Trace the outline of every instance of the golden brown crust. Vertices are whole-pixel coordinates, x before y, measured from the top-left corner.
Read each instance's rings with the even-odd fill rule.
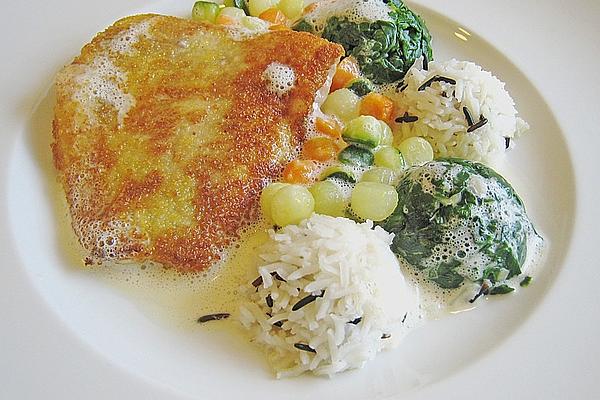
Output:
[[[324,83],[330,68],[342,56],[343,48],[306,33],[275,31],[243,41],[233,41],[222,27],[165,16],[141,15],[120,20],[83,48],[81,54],[57,76],[57,102],[53,127],[54,142],[52,146],[54,163],[66,192],[75,230],[85,248],[98,260],[116,259],[151,260],[183,270],[200,270],[209,266],[249,222],[257,217],[257,200],[265,182],[278,176],[284,163],[304,140],[306,117],[312,106],[316,92]],[[294,88],[281,98],[269,91],[261,75],[271,62],[279,62],[293,68],[297,80]]]

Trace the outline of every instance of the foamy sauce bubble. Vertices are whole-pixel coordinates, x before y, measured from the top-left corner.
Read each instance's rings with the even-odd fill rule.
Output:
[[[123,123],[125,116],[135,103],[135,98],[121,89],[127,80],[127,74],[119,69],[106,54],[101,54],[95,58],[91,63],[85,66],[85,71],[74,78],[78,86],[73,96],[74,100],[80,103],[88,118],[88,121],[91,125],[96,123],[95,113],[99,102],[103,102],[109,104],[114,107],[117,113],[117,121],[120,127]]]
[[[234,24],[225,26],[225,28],[230,38],[235,41],[242,41],[247,40],[252,38],[269,32],[269,28],[270,24],[264,20],[257,18],[248,16],[246,17],[242,17],[251,21],[251,23],[246,25],[241,21],[236,21]]]
[[[128,29],[121,32],[112,39],[103,43],[104,47],[116,53],[131,55],[134,53],[134,45],[139,42],[140,38],[144,37],[147,38],[151,38],[149,33],[153,20],[152,18],[136,24],[131,25]]]
[[[266,81],[268,90],[280,97],[284,96],[287,93],[294,87],[296,78],[294,70],[288,66],[277,62],[273,62],[267,66],[261,77]]]
[[[391,21],[389,14],[391,10],[383,0],[326,0],[318,2],[316,8],[304,16],[304,19],[313,26],[317,34],[322,34],[328,19],[333,16],[347,19],[352,22],[373,22],[378,20]]]
[[[306,139],[321,136],[323,135],[316,130],[316,120],[319,118],[326,120],[333,117],[324,114],[321,110],[321,106],[324,102],[329,94],[333,78],[337,69],[337,65],[332,65],[329,71],[323,86],[316,92],[314,101],[312,105],[311,112],[306,121],[305,127],[306,131]]]

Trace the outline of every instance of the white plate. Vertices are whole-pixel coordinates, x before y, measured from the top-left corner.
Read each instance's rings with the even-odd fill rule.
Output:
[[[534,285],[517,295],[490,302],[474,311],[433,322],[412,333],[399,350],[382,354],[364,370],[343,374],[332,380],[307,377],[282,381],[273,380],[257,350],[231,334],[180,323],[172,325],[148,311],[147,302],[74,267],[68,256],[68,233],[57,210],[49,148],[53,98],[48,88],[57,69],[71,59],[91,36],[121,16],[146,11],[184,15],[192,1],[164,2],[144,6],[140,0],[123,4],[115,0],[84,4],[64,0],[51,3],[38,1],[1,8],[10,19],[1,28],[6,45],[2,64],[1,139],[3,191],[0,228],[2,257],[0,356],[0,398],[216,398],[261,398],[266,394],[279,398],[428,398],[438,395],[463,396],[556,398],[600,395],[593,378],[600,373],[595,357],[600,324],[594,312],[600,304],[595,285],[598,258],[593,254],[599,213],[596,209],[598,161],[593,151],[598,148],[598,82],[591,80],[600,52],[590,36],[597,33],[592,16],[600,16],[598,5],[592,1],[562,6],[557,1],[535,4],[455,1],[448,5],[424,0],[416,7],[432,29],[437,60],[452,57],[474,60],[506,81],[522,115],[533,128],[509,156],[508,176],[525,201],[531,216],[551,243],[546,262]],[[565,15],[579,22],[564,28]]]

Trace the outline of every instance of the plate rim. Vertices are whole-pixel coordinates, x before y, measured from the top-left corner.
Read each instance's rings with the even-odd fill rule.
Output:
[[[35,86],[30,83],[18,88],[14,88],[15,85],[22,84],[23,79],[17,79],[13,82],[6,82],[12,89],[10,97],[2,97],[2,107],[0,115],[8,117],[4,120],[8,122],[2,130],[4,131],[10,128],[13,132],[2,132],[5,133],[1,139],[1,143],[4,145],[1,151],[6,151],[6,154],[11,154],[9,152],[12,148],[12,144],[14,144],[14,138],[15,132],[19,132],[20,121],[13,115],[9,115],[13,105],[12,100],[18,97],[29,97],[25,102],[25,107],[31,107],[35,101],[32,96],[27,96],[27,94],[32,92],[27,92],[28,89],[35,88]],[[598,195],[598,190],[591,190],[579,184],[579,180],[588,175],[580,171],[590,167],[597,167],[597,161],[593,162],[583,162],[576,159],[579,157],[580,151],[572,151],[571,148],[572,159],[578,161],[573,161],[573,166],[576,172],[575,182],[577,194],[576,199],[576,220],[574,223],[574,232],[575,234],[572,240],[574,244],[587,231],[581,228],[584,225],[582,219],[584,218],[583,211],[588,205],[587,203],[582,201],[582,196]],[[13,259],[12,250],[15,248],[10,245],[10,239],[8,231],[6,228],[5,224],[0,224],[0,237],[6,238],[0,245],[1,254],[3,254],[4,265],[11,264],[6,261]],[[12,291],[17,290],[14,288],[20,288],[20,290],[27,290],[29,282],[26,277],[19,275],[18,271],[10,271],[5,266],[4,270],[6,270],[8,278],[2,286],[4,288],[9,281],[13,285]],[[96,5],[91,7],[91,9],[96,10],[103,16],[110,14],[110,13],[107,9],[113,10],[119,8],[117,0],[109,0],[108,2],[104,2],[102,6]],[[532,325],[540,323],[539,318],[545,318],[539,315],[524,323],[525,324],[518,329],[522,331],[519,335],[527,337],[531,334]],[[27,305],[32,309],[43,310],[45,305],[44,303],[40,304],[39,300],[35,296],[27,297],[31,304]],[[428,390],[444,390],[443,386],[447,384],[445,380],[437,384],[435,384],[419,393],[414,393],[418,397],[423,396]],[[447,6],[441,6],[432,0],[419,1],[418,3],[424,6],[436,10]],[[47,321],[49,329],[64,333],[64,327],[57,324],[52,318]],[[27,9],[18,8],[9,11],[14,15],[16,19],[27,15]],[[515,64],[528,78],[529,76],[524,70],[520,68],[520,63],[524,62],[522,54],[515,57],[516,59]],[[7,180],[7,168],[2,168],[0,181],[5,187]],[[514,340],[508,340],[514,342],[509,346],[517,346],[514,348],[519,348],[524,344],[522,337]],[[0,71],[6,72],[5,76],[9,75],[13,72],[13,68],[6,68],[6,62],[0,67]],[[6,191],[4,191],[2,198],[2,214],[6,213],[7,209],[5,206],[6,200]],[[89,358],[95,360],[99,369],[106,367],[106,363],[101,360],[96,360],[94,356]],[[584,380],[585,385],[582,386],[586,387],[590,390],[593,390],[593,384],[592,380]],[[562,127],[566,122],[562,116],[559,118],[555,112],[558,125]],[[131,4],[136,4],[142,8],[143,1],[135,0],[134,2],[127,5],[127,8],[135,7]],[[556,106],[553,101],[549,101],[548,105],[550,109],[553,113]],[[579,250],[583,247],[579,242],[576,247],[571,249],[571,253],[573,253]],[[543,307],[538,307],[536,314],[543,308],[554,305],[554,301],[551,301]],[[132,385],[131,376],[121,381],[127,385]],[[568,254],[566,264],[574,263],[572,254]],[[3,362],[1,371],[7,373],[11,370]],[[464,375],[466,371],[476,368],[473,364],[465,370],[459,373],[459,375]],[[141,382],[140,387],[141,393],[147,389],[145,386],[147,382]],[[597,298],[591,298],[590,300],[595,301],[591,304],[599,305],[600,303]],[[512,0],[502,6],[519,3],[517,1]],[[157,387],[156,389],[160,391],[164,390],[164,394],[169,394],[170,390],[166,390]],[[494,46],[494,41],[489,41],[485,34],[481,37],[485,39]],[[594,332],[598,331],[598,323],[597,319],[594,328]],[[481,35],[481,30],[475,27],[472,29]],[[537,88],[543,96],[544,92],[543,88],[537,87]],[[600,144],[597,138],[592,140],[592,143]],[[573,358],[568,355],[564,355],[566,360],[570,360]],[[11,317],[10,321],[17,316],[11,314],[10,317]],[[597,214],[593,215],[594,219],[599,219]],[[81,349],[84,353],[89,350],[84,348]],[[52,342],[45,345],[52,347]],[[568,129],[569,130],[563,130],[564,133],[572,131]],[[39,0],[35,0],[36,3],[43,3]],[[6,27],[2,27],[2,31],[6,30]],[[458,1],[463,4],[467,1]],[[588,238],[590,244],[594,243]],[[568,332],[564,337],[569,337]],[[475,370],[470,372],[477,374]],[[452,380],[457,378],[456,377],[448,379]],[[8,336],[7,332],[2,334]],[[536,87],[535,82],[531,83]],[[5,304],[4,300],[0,304]],[[585,3],[584,1],[580,1],[580,3]],[[454,18],[450,15],[447,15],[451,18]],[[592,253],[583,253],[585,255]],[[13,337],[11,342],[15,341]],[[589,392],[593,394],[598,392]],[[43,27],[43,23],[39,25]],[[516,332],[513,336],[517,336]],[[495,357],[498,355],[493,355],[491,356]],[[583,6],[582,10],[586,8]],[[104,15],[102,13],[104,8]],[[10,326],[17,326],[16,324]],[[55,348],[50,350],[57,350]],[[597,368],[596,372],[600,370]],[[100,21],[102,18],[98,18]],[[57,388],[53,386],[57,391]],[[83,389],[88,390],[89,388]],[[544,325],[542,320],[542,325]],[[76,336],[75,338],[79,340]],[[179,395],[173,394],[175,396]]]

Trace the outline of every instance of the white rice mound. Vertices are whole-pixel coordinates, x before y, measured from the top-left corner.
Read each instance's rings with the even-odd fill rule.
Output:
[[[429,141],[433,148],[436,157],[454,157],[495,164],[505,152],[506,148],[505,138],[510,138],[510,148],[516,138],[529,129],[528,124],[517,115],[513,99],[505,89],[505,84],[489,72],[472,62],[452,59],[444,62],[430,62],[427,70],[422,69],[421,62],[416,62],[404,78],[405,89],[394,97],[401,116],[405,111],[410,115],[419,117],[416,122],[395,124],[394,129],[399,141],[414,136],[420,136]],[[489,120],[485,125],[471,132],[466,132],[469,126],[462,107],[467,107],[475,124],[482,116]],[[456,84],[444,82],[435,82],[423,90],[418,90],[421,85],[436,75],[455,80]]]
[[[261,257],[264,262],[258,269],[260,278],[248,285],[250,300],[240,307],[240,321],[250,332],[254,341],[263,345],[278,378],[298,375],[308,371],[318,375],[331,375],[346,370],[361,367],[383,349],[394,347],[419,318],[417,312],[417,295],[405,281],[396,258],[389,248],[393,236],[369,221],[359,224],[351,220],[315,214],[298,225],[289,225],[278,232],[270,231],[271,241],[264,246]],[[293,310],[293,306],[309,295],[321,296],[301,308]],[[273,325],[282,321],[280,327]]]

